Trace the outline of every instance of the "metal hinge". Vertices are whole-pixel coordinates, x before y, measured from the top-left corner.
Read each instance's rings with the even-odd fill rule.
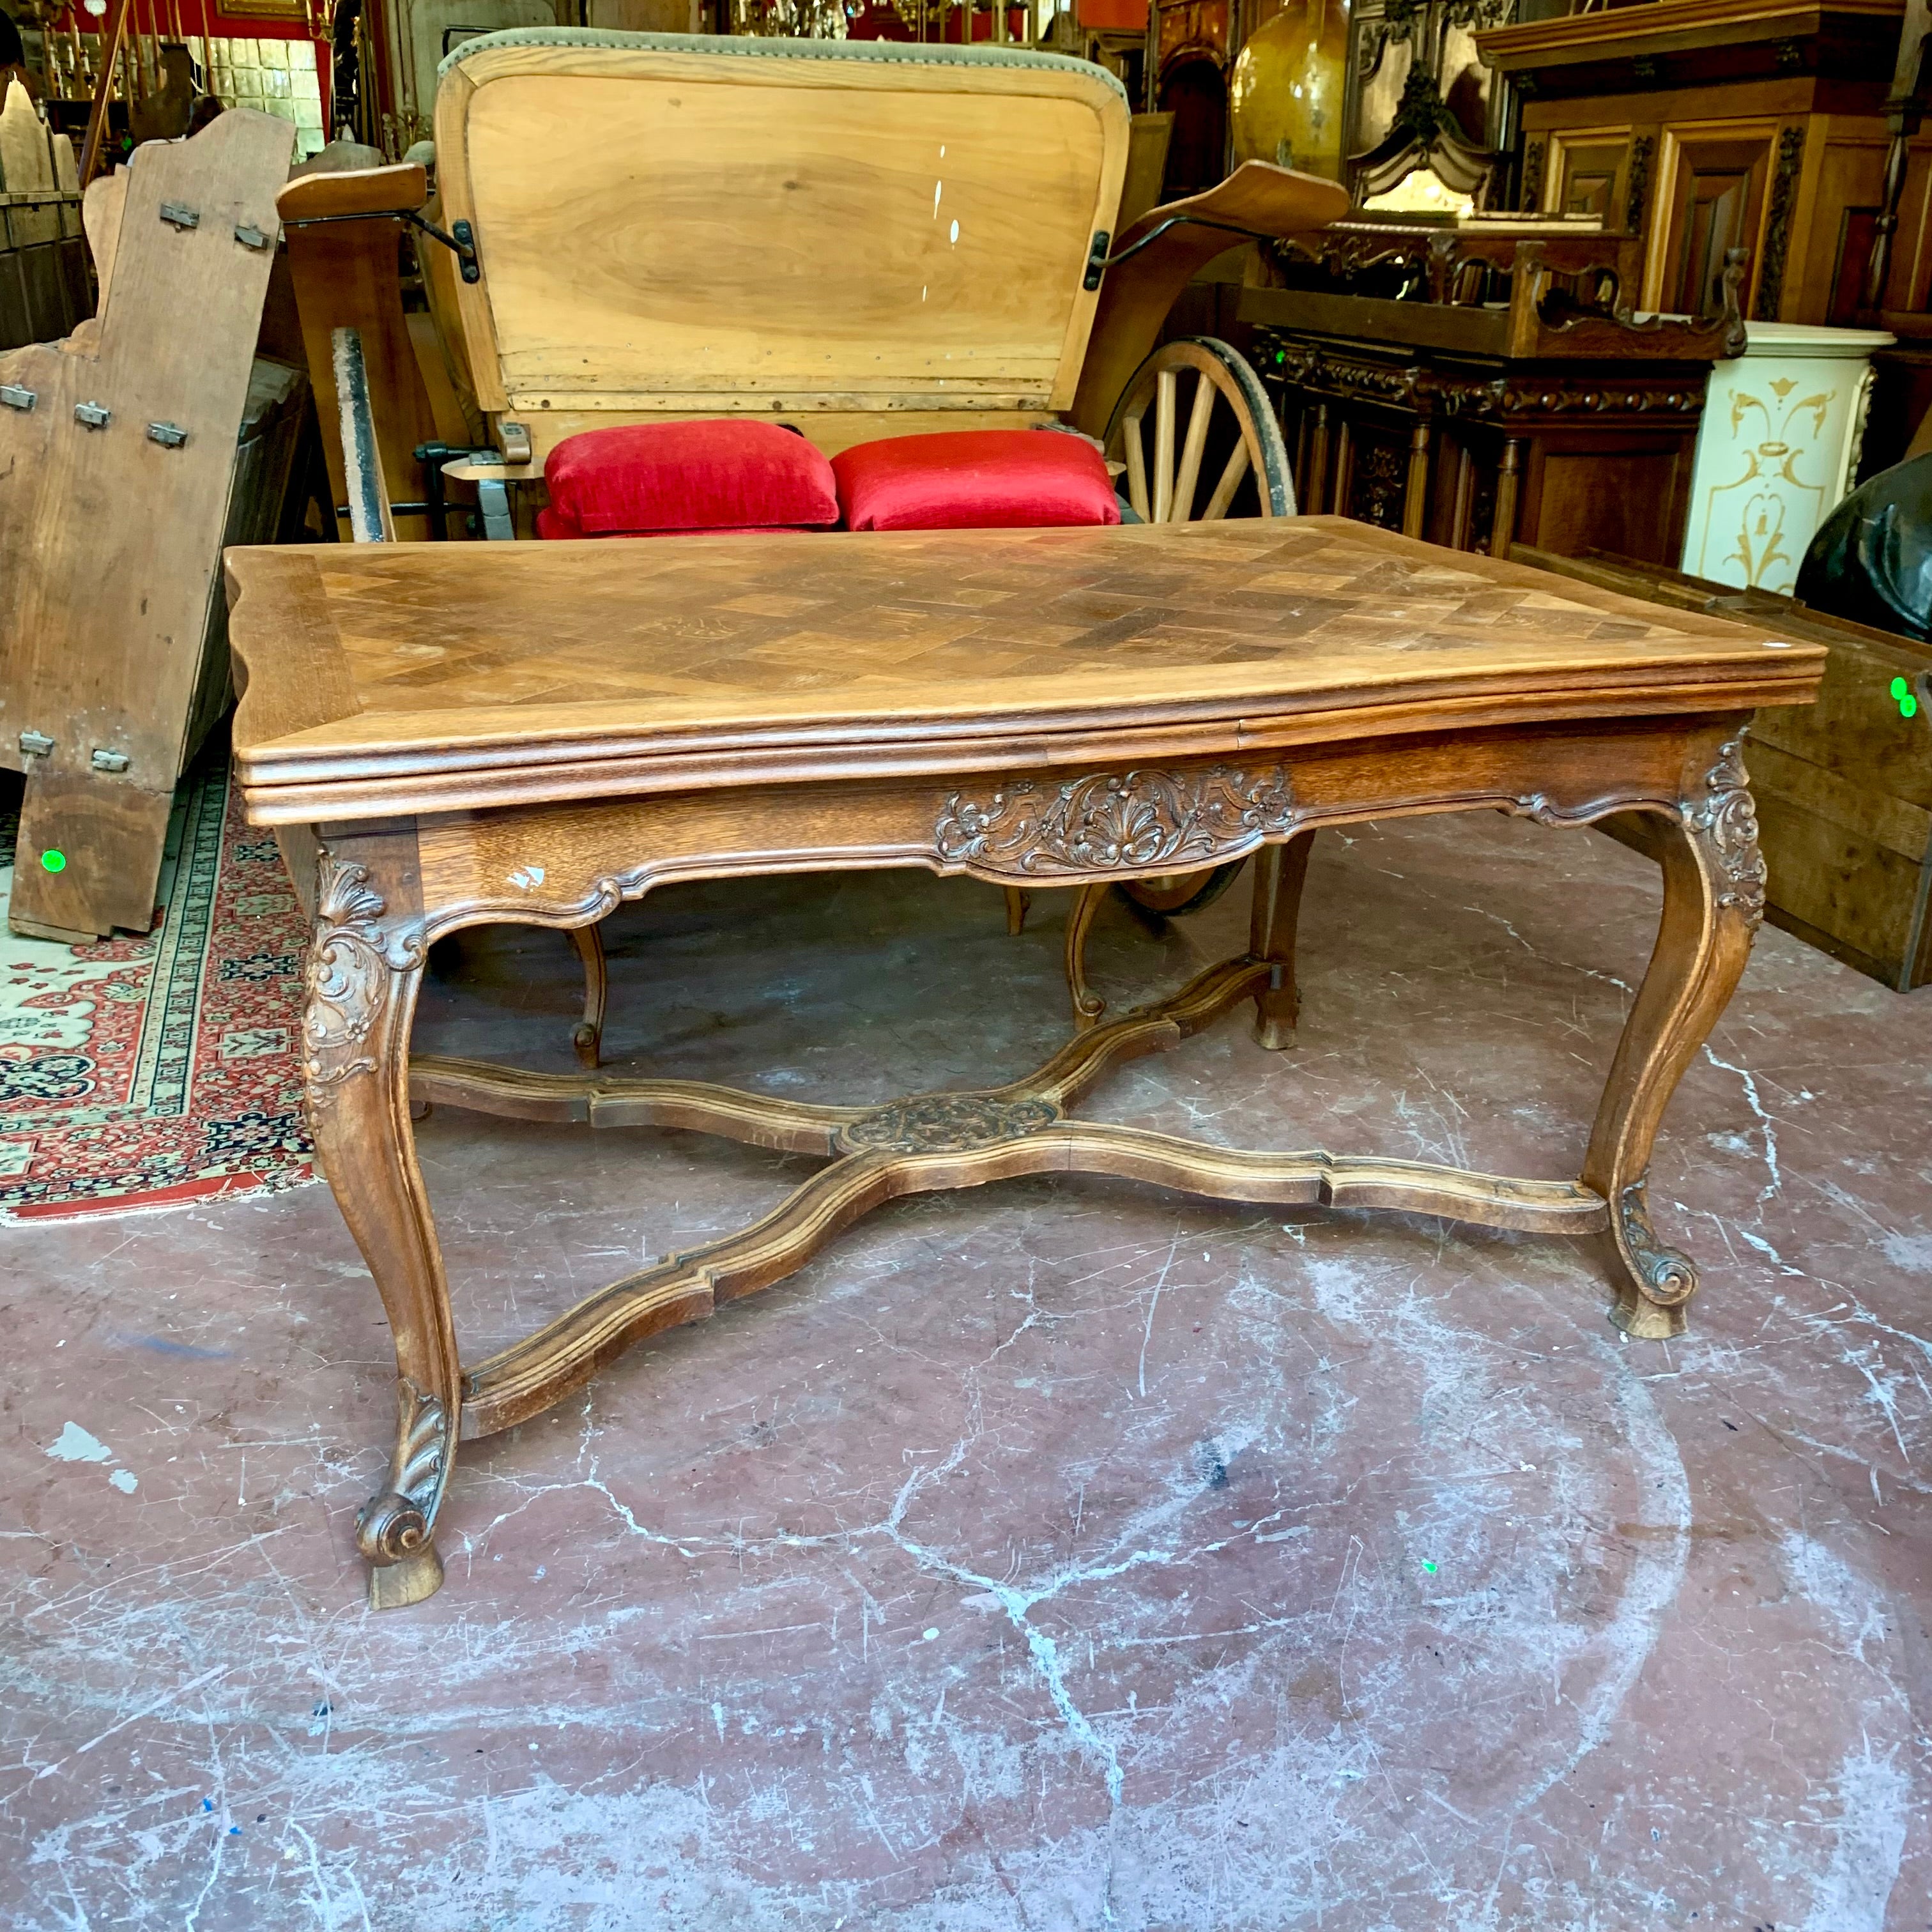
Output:
[[[164,202],[159,206],[159,217],[164,222],[182,230],[190,230],[198,226],[200,217],[198,210],[182,204]]]
[[[76,421],[92,430],[105,428],[111,421],[112,412],[107,406],[93,403],[80,403],[75,406],[74,412]]]
[[[148,424],[146,433],[148,439],[166,448],[179,448],[188,440],[188,432],[173,423],[164,422],[156,422]]]
[[[250,224],[243,224],[236,226],[233,232],[236,241],[250,250],[260,251],[268,245],[268,238],[261,230]]]
[[[20,410],[31,411],[37,401],[37,392],[22,386],[10,384],[0,384],[0,404]]]
[[[1083,280],[1083,287],[1089,292],[1100,288],[1106,265],[1111,238],[1109,231],[1096,231],[1091,238],[1089,255]]]
[[[530,464],[532,460],[532,449],[528,427],[518,422],[502,421],[497,426],[499,442],[506,466],[520,466]]]
[[[452,224],[451,236],[459,262],[461,279],[466,284],[476,284],[480,279],[480,266],[476,253],[473,228],[467,220],[458,220]],[[425,230],[434,235],[436,232],[424,224]]]
[[[92,752],[91,766],[95,771],[108,773],[119,773],[128,770],[130,761],[129,754],[104,748],[96,748]]]
[[[55,748],[55,741],[50,737],[35,730],[29,730],[21,732],[18,740],[19,749],[24,756],[43,756],[49,755]]]

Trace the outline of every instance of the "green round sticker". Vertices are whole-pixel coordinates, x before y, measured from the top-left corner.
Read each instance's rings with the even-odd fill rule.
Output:
[[[1891,681],[1889,689],[1891,696],[1895,700],[1901,700],[1906,696],[1910,688],[1906,680],[1902,676],[1895,676]]]
[[[1915,716],[1918,708],[1918,701],[1907,680],[1904,676],[1896,676],[1890,681],[1889,694],[1898,705],[1900,717],[1909,719]]]
[[[67,860],[64,854],[57,850],[50,849],[43,852],[40,862],[44,869],[51,873],[58,873],[65,868]]]

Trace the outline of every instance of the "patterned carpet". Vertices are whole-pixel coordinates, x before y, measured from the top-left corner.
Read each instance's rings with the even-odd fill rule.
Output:
[[[306,930],[272,838],[247,826],[230,794],[225,757],[199,765],[178,793],[159,892],[160,914],[152,933],[79,946],[19,937],[0,924],[0,1221],[148,1208],[296,1185],[311,1178],[295,1056]],[[0,794],[0,914],[11,887],[19,793]]]

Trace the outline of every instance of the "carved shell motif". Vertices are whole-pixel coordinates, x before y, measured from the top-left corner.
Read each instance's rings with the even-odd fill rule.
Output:
[[[1706,776],[1706,795],[1701,803],[1685,811],[1688,829],[1707,842],[1719,880],[1718,904],[1742,909],[1753,930],[1762,922],[1768,873],[1759,844],[1754,806],[1742,757],[1742,733],[1721,746],[1718,759]]]
[[[1088,877],[1096,873],[1141,872],[1168,865],[1205,865],[1245,854],[1266,838],[1288,833],[1294,823],[1292,796],[1286,768],[1277,764],[1253,772],[1220,765],[1196,770],[1141,770],[1090,776],[1054,785],[1025,779],[1003,784],[982,802],[958,792],[950,796],[935,827],[935,845],[942,861],[968,866],[982,877]]]
[[[325,851],[320,862],[316,926],[308,964],[307,1000],[303,1023],[304,1074],[312,1088],[332,1087],[356,1073],[373,1070],[374,1060],[357,1051],[370,1031],[380,1012],[389,970],[378,924],[386,903],[368,884],[368,872],[362,865],[340,862]]]

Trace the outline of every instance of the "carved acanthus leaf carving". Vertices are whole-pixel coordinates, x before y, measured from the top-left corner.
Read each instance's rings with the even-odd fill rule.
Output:
[[[1686,1303],[1696,1291],[1698,1277],[1695,1265],[1686,1255],[1664,1244],[1655,1233],[1648,1209],[1646,1178],[1640,1178],[1623,1189],[1616,1204],[1622,1243],[1632,1264],[1643,1282],[1645,1298],[1661,1307],[1674,1307]]]
[[[1805,125],[1801,121],[1782,129],[1766,224],[1762,263],[1754,313],[1759,320],[1776,320],[1780,309],[1788,255],[1791,224],[1806,140]]]
[[[448,1420],[442,1400],[422,1390],[407,1378],[398,1378],[398,1433],[392,1465],[390,1488],[371,1498],[358,1512],[356,1529],[358,1550],[372,1564],[388,1567],[416,1554],[430,1543],[446,1471]]]
[[[1742,755],[1742,732],[1721,746],[1717,762],[1706,774],[1704,800],[1684,808],[1684,822],[1691,835],[1706,843],[1718,877],[1718,905],[1742,908],[1753,932],[1760,925],[1764,911],[1767,872],[1760,847],[1755,810]]]
[[[1294,827],[1293,801],[1287,768],[1277,764],[1253,772],[1222,765],[1195,770],[1142,770],[1090,776],[1056,785],[1021,780],[1001,786],[982,802],[959,792],[950,795],[934,828],[935,847],[942,861],[969,865],[982,876],[1022,878],[1063,877],[1208,864],[1244,854],[1270,836],[1283,836]]]
[[[380,920],[386,908],[383,898],[369,886],[366,867],[339,860],[326,850],[320,860],[315,929],[308,964],[303,1070],[312,1092],[322,1092],[360,1072],[373,1070],[374,1061],[361,1050],[380,1012],[389,970]]]

